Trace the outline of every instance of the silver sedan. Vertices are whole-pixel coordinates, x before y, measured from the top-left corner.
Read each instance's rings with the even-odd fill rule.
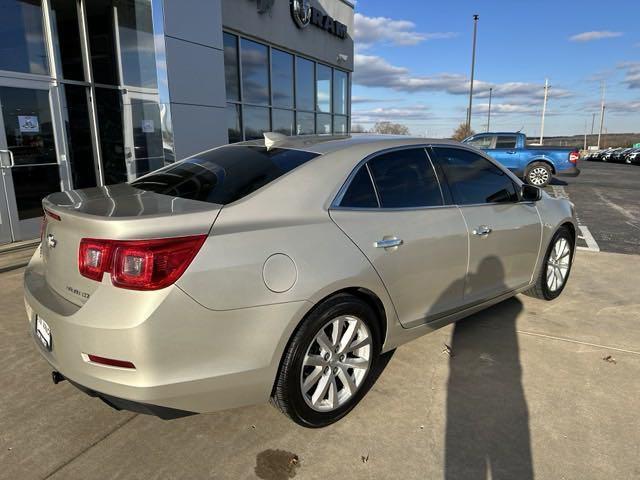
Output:
[[[45,210],[42,243],[25,272],[25,300],[32,334],[39,349],[53,369],[54,382],[66,380],[113,406],[170,418],[270,401],[297,423],[309,427],[326,426],[349,413],[372,385],[380,355],[420,336],[522,292],[544,300],[554,300],[565,288],[574,257],[576,226],[572,204],[526,184],[479,151],[455,142],[403,137],[371,136],[336,137],[322,136],[288,138],[267,133],[266,139],[216,148],[168,166],[127,184],[52,194],[42,202]]]

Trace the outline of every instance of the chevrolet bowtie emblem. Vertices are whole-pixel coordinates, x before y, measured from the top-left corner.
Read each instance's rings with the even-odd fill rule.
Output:
[[[47,246],[52,249],[56,247],[57,243],[57,240],[55,239],[53,234],[49,234],[47,237]]]

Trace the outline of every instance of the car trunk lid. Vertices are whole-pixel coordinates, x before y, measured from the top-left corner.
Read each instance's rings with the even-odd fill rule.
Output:
[[[43,207],[48,214],[43,229],[43,239],[41,251],[47,283],[55,292],[76,305],[83,305],[101,284],[82,275],[79,270],[79,245],[83,238],[114,240],[141,240],[207,234],[221,209],[220,205],[139,190],[127,184],[56,193],[43,200]],[[110,281],[106,275],[103,281]]]

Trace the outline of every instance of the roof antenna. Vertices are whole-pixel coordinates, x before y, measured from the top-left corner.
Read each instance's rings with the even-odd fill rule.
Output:
[[[280,133],[274,132],[264,132],[263,134],[265,143],[265,147],[270,150],[280,142],[281,142],[287,138],[286,136]]]
[[[523,126],[515,133],[521,133],[524,128],[524,124]]]

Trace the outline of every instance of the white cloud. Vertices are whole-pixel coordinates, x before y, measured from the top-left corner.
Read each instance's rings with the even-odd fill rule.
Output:
[[[353,83],[363,86],[387,88],[401,92],[410,93],[432,91],[440,91],[455,95],[464,95],[468,94],[470,82],[466,75],[451,73],[441,73],[429,76],[415,76],[406,68],[393,65],[381,57],[372,55],[355,54],[355,70],[353,76]],[[543,84],[524,82],[491,83],[479,80],[474,80],[474,96],[478,98],[485,98],[489,96],[489,89],[493,87],[493,97],[517,97],[542,98],[544,94]],[[573,95],[567,89],[550,87],[549,96],[553,98],[565,98]]]
[[[629,89],[640,89],[640,62],[625,62],[618,65],[618,68],[625,71],[625,77],[622,83],[626,85]]]
[[[592,31],[584,32],[574,35],[569,38],[570,41],[579,42],[585,42],[604,39],[611,38],[619,37],[623,35],[623,32],[618,32],[603,30],[601,31]]]
[[[354,110],[352,113],[354,123],[374,123],[378,121],[387,121],[400,122],[408,120],[427,120],[430,116],[429,107],[422,105],[414,105],[414,106],[391,108],[377,108],[365,110]]]
[[[365,49],[376,43],[388,43],[399,46],[409,46],[416,45],[425,41],[439,39],[449,39],[458,35],[454,32],[436,32],[426,33],[415,31],[416,26],[413,22],[405,20],[395,20],[385,17],[369,17],[356,12],[354,20],[354,39],[357,48]]]

